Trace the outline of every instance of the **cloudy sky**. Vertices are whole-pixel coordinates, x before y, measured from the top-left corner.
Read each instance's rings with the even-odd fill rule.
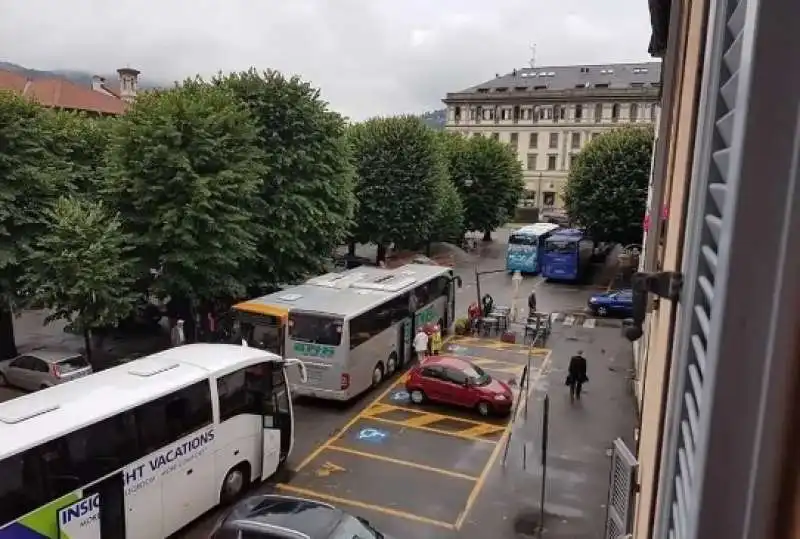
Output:
[[[194,74],[206,75],[256,66],[298,74],[314,83],[336,110],[356,119],[377,115],[420,112],[441,107],[440,100],[448,91],[457,91],[493,77],[495,73],[526,65],[531,57],[531,44],[536,43],[536,63],[542,66],[648,60],[649,16],[645,0],[168,0],[0,0],[0,59],[39,69],[74,69],[106,74],[126,65],[142,70],[142,77],[155,82],[176,80]]]

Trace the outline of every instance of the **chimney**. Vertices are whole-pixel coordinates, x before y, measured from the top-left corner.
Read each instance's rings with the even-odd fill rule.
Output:
[[[131,104],[134,101],[138,91],[138,77],[141,71],[127,67],[116,70],[119,76],[120,87],[119,91],[121,99]]]

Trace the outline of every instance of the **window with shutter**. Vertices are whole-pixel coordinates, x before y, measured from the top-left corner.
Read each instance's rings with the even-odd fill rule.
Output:
[[[719,238],[730,234],[731,218],[725,211],[730,188],[728,167],[732,153],[740,151],[733,143],[743,37],[745,30],[745,11],[747,0],[726,0],[712,3],[709,19],[710,38],[707,42],[703,80],[699,109],[707,113],[698,119],[689,214],[698,217],[686,224],[687,242],[683,265],[682,324],[676,331],[670,404],[673,410],[664,442],[659,498],[661,502],[655,537],[667,539],[697,539],[698,501],[705,463],[711,400],[710,393],[717,367],[718,314],[719,299],[726,292],[718,289],[719,279],[728,271],[728,253]]]

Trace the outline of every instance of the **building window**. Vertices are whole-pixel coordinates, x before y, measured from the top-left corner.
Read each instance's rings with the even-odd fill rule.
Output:
[[[530,133],[529,136],[529,148],[537,148],[538,146],[538,133]]]
[[[551,207],[555,205],[555,192],[546,191],[544,192],[543,193],[543,205],[547,207]]]
[[[571,148],[574,149],[579,149],[580,147],[581,142],[580,137],[580,132],[576,132],[571,134]]]
[[[568,169],[572,169],[575,159],[577,156],[577,154],[571,153],[568,157]]]
[[[476,117],[476,109],[473,107],[472,106],[469,110],[469,117],[470,121],[475,121]]]
[[[593,140],[601,133],[595,132],[591,134],[591,139]]]
[[[529,207],[536,207],[536,199],[537,191],[532,191],[526,190],[523,195],[522,206]]]
[[[483,136],[481,132],[480,132],[475,132],[474,134],[474,138],[484,137]]]
[[[530,170],[536,170],[537,168],[537,154],[535,153],[531,153],[527,154],[527,169]]]
[[[630,106],[630,121],[632,122],[636,122],[638,118],[638,107],[636,103],[632,103]]]
[[[595,122],[598,123],[602,121],[603,111],[603,105],[598,103],[595,107],[595,111],[594,118]]]
[[[491,138],[494,140],[499,140],[499,133],[496,132],[491,134]]]
[[[555,154],[550,154],[549,156],[548,154],[547,170],[552,171],[556,170],[557,166],[557,155]]]
[[[455,122],[460,122],[461,118],[461,108],[460,106],[456,106],[454,110],[454,118]]]
[[[510,120],[511,115],[511,111],[507,108],[503,108],[500,112],[501,112],[501,120]]]
[[[519,137],[518,133],[511,133],[510,136],[510,145],[514,147],[516,151],[517,146],[518,148]]]
[[[531,120],[532,114],[532,109],[530,108],[526,108],[522,110],[523,120]]]
[[[575,104],[575,119],[576,123],[578,123],[582,120],[583,114],[583,107],[581,104],[577,104],[576,106]]]
[[[483,112],[482,117],[483,120],[493,120],[495,117],[495,110],[491,108],[486,108],[481,112]]]
[[[558,148],[559,138],[559,134],[557,133],[550,133],[549,138],[549,147],[550,149],[554,149]]]
[[[650,114],[650,120],[651,122],[655,122],[656,120],[658,105],[657,103],[653,103],[652,105],[651,103]]]
[[[614,104],[612,105],[611,118],[612,122],[616,122],[619,120],[620,106],[619,104]]]

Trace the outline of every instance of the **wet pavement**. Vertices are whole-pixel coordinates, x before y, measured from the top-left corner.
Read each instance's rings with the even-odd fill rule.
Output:
[[[366,517],[385,533],[398,537],[409,537],[409,523],[431,528],[412,537],[439,537],[448,530],[457,531],[463,525],[484,485],[488,473],[498,460],[514,419],[524,409],[515,407],[509,416],[483,418],[474,411],[430,404],[414,405],[404,387],[405,376],[400,376],[358,414],[340,431],[325,442],[297,467],[291,480],[276,485],[279,492],[325,500]],[[530,364],[532,377],[545,362],[549,351],[473,338],[449,340],[442,354],[477,361],[488,374],[515,384],[515,401],[519,401],[533,386],[521,388],[523,371]]]

